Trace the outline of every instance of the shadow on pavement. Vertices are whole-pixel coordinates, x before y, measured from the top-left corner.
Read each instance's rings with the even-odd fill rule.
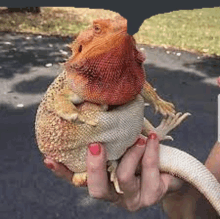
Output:
[[[45,76],[40,76],[30,81],[23,81],[17,84],[15,84],[12,90],[17,92],[20,93],[27,93],[31,94],[42,93],[46,92],[47,89],[49,85],[53,82],[54,78],[55,77]]]
[[[53,64],[56,63],[62,62],[69,52],[68,48],[63,45],[68,44],[73,40],[72,38],[52,37],[42,37],[39,35],[30,35],[32,36],[24,35],[18,35],[14,34],[14,35],[0,32],[0,37],[0,78],[9,78],[13,77],[15,73],[18,74],[27,74],[32,67],[44,66],[49,63]],[[65,50],[62,48],[65,47]],[[7,41],[4,39],[8,39]]]
[[[220,57],[205,57],[207,58],[203,58],[201,61],[193,63],[185,63],[184,66],[191,68],[196,68],[198,70],[207,74],[211,77],[215,77],[220,76]]]

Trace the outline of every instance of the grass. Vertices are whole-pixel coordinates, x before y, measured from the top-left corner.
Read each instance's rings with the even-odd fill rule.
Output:
[[[134,36],[138,43],[169,47],[173,47],[186,50],[195,51],[220,56],[220,7],[208,8],[192,10],[183,10],[157,15],[145,20],[138,33],[134,35]],[[116,14],[115,12],[99,9],[77,8],[71,8],[67,7],[63,8],[57,7],[50,8],[42,6],[40,14],[20,13],[7,13],[6,8],[0,8],[0,31],[4,31],[23,32],[28,33],[50,35],[73,36],[90,25],[93,19],[100,17],[111,18]]]
[[[75,35],[90,25],[93,19],[100,17],[98,16],[109,18],[107,17],[112,17],[112,14],[117,14],[110,11],[99,9],[93,9],[93,10],[86,8],[76,9],[78,8],[60,7],[41,7],[41,14],[23,13],[7,13],[7,9],[2,7],[0,10],[0,31],[10,31],[17,32],[38,34],[49,35],[74,36]]]
[[[193,10],[185,10],[170,12],[172,13],[161,14],[154,16],[149,19],[145,20],[140,28],[139,32],[135,35],[136,39],[139,43],[149,44],[175,47],[187,50],[196,51],[220,56],[220,7],[216,8],[208,8]]]

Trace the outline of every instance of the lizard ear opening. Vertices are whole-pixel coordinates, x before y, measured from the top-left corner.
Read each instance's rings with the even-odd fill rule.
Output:
[[[82,45],[80,45],[78,51],[80,54],[82,51]]]

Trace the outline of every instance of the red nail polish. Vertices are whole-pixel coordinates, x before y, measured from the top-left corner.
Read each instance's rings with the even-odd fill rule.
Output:
[[[146,141],[144,138],[138,138],[138,139],[135,143],[135,145],[145,145]]]
[[[53,170],[55,169],[54,165],[52,163],[48,163],[44,162],[45,166],[50,169]]]
[[[89,149],[92,155],[99,155],[101,152],[101,146],[100,145],[96,143],[97,144],[91,144],[89,145]]]
[[[149,133],[148,139],[153,139],[154,141],[157,137],[156,133],[151,133],[150,135]]]

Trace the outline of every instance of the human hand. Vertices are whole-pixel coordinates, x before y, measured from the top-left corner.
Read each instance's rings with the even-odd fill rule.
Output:
[[[87,181],[89,193],[92,197],[111,201],[118,205],[125,207],[127,210],[134,211],[144,207],[146,207],[156,203],[170,190],[177,190],[180,186],[179,181],[174,177],[168,174],[159,172],[158,165],[159,159],[158,154],[159,146],[159,142],[155,134],[151,134],[148,140],[144,138],[139,139],[125,154],[120,163],[117,170],[117,174],[121,190],[125,193],[121,194],[116,193],[113,184],[109,181],[106,164],[106,151],[103,145],[99,144],[90,144],[87,157],[87,163],[88,179]],[[58,176],[63,178],[70,182],[74,174],[63,165],[63,164],[55,162],[49,158],[45,158],[44,163],[49,168]],[[135,173],[137,168],[140,163],[142,168],[141,175],[137,176]]]
[[[87,159],[88,185],[88,189],[91,196],[95,198],[108,200],[113,202],[117,205],[123,206],[130,211],[135,211],[143,207],[146,207],[156,203],[169,191],[178,189],[181,185],[179,180],[168,174],[159,172],[158,166],[159,160],[159,143],[156,134],[152,133],[146,141],[146,138],[140,138],[124,155],[117,169],[117,175],[120,187],[124,194],[117,194],[113,186],[109,181],[106,166],[106,152],[104,146],[97,144],[93,144],[89,147]],[[141,164],[141,175],[137,176],[136,171],[139,164]]]
[[[55,175],[66,180],[71,183],[72,183],[72,178],[74,173],[67,168],[66,166],[61,163],[59,163],[55,161],[48,157],[45,157],[43,161],[45,166],[48,168],[52,170]]]

